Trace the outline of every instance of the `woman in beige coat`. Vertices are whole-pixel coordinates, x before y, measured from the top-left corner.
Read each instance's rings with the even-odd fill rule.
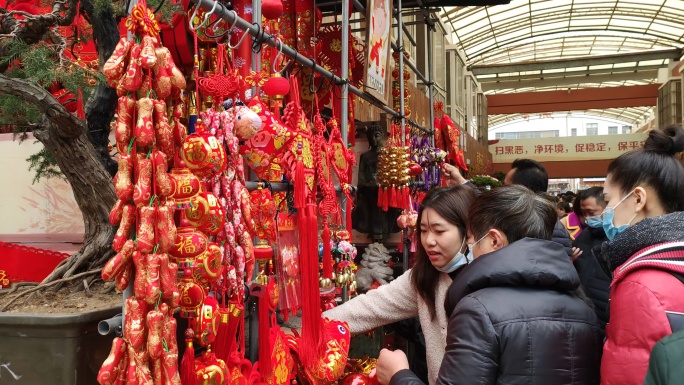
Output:
[[[462,185],[431,190],[425,197],[419,208],[416,235],[421,241],[417,246],[415,266],[390,283],[370,291],[324,313],[325,317],[347,322],[353,334],[363,333],[384,325],[418,316],[425,337],[429,384],[434,385],[445,350],[446,330],[448,316],[444,309],[446,291],[462,266],[468,263],[467,250],[465,239],[468,210],[475,198],[475,192],[471,187]]]

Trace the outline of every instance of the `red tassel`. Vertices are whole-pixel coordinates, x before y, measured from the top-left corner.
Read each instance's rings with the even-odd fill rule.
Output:
[[[231,344],[229,331],[230,325],[229,323],[230,319],[230,313],[228,308],[222,307],[218,308],[219,318],[219,324],[216,333],[216,337],[213,345],[215,356],[226,362],[230,352],[229,348]],[[235,339],[235,335],[233,335],[233,340]]]
[[[378,193],[377,206],[381,208],[383,207],[383,201],[384,189],[381,187],[378,188]]]
[[[349,236],[349,242],[353,244],[353,232],[352,219],[353,203],[351,199],[347,199],[346,204],[346,225]]]
[[[300,158],[296,163],[295,173],[294,180],[294,192],[295,208],[299,210],[304,208],[306,204],[306,185],[303,162]]]
[[[327,220],[324,220],[324,227],[322,232],[323,254],[323,278],[332,279],[333,261],[330,242],[330,232]]]
[[[78,88],[77,109],[77,117],[81,119],[85,119],[85,115],[84,108],[82,91],[81,87]]]
[[[196,377],[194,368],[195,354],[193,345],[193,341],[194,333],[192,328],[188,328],[185,332],[186,347],[181,363],[181,379],[182,385],[196,385]],[[193,320],[188,320],[191,322]]]
[[[388,189],[384,188],[383,190],[382,188],[383,193],[383,197],[382,208],[383,211],[388,211],[389,205],[389,194]]]
[[[389,193],[389,204],[387,204],[391,207],[397,208],[399,207],[398,200],[398,193],[395,187],[396,186],[392,186]]]
[[[259,298],[258,320],[259,324],[258,329],[258,345],[259,367],[259,371],[265,379],[271,372],[271,351],[269,333],[270,335],[269,308],[269,295],[265,287]]]
[[[219,308],[220,317],[220,321],[216,339],[213,345],[216,356],[225,362],[229,360],[231,353],[236,350],[236,340],[237,330],[242,316],[243,308],[239,303],[231,302],[227,308]]]
[[[320,297],[318,277],[317,229],[317,219],[315,215],[315,208],[314,204],[308,204],[299,216],[300,254],[302,309],[302,334],[300,346],[300,359],[304,367],[312,367],[321,351],[322,342]]]

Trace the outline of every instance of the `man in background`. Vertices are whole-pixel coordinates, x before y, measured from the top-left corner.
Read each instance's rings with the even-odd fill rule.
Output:
[[[609,297],[611,280],[601,267],[594,255],[593,250],[608,240],[603,229],[601,216],[606,205],[602,187],[591,187],[583,192],[578,203],[587,226],[575,240],[572,245],[583,252],[574,262],[583,288],[593,305],[603,331],[609,318]]]
[[[565,217],[572,212],[572,206],[570,203],[566,202],[558,202],[556,206],[556,209],[559,220]]]
[[[546,169],[538,162],[532,159],[516,159],[511,165],[511,169],[507,174],[503,184],[508,185],[520,185],[524,186],[538,194],[546,194],[548,189],[548,175]],[[579,257],[580,250],[572,247],[572,242],[569,234],[559,220],[554,227],[552,240],[564,246],[568,255],[574,258]]]

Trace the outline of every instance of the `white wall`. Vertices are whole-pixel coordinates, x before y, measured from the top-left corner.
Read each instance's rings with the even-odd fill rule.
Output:
[[[4,188],[0,190],[0,235],[27,234],[83,234],[84,228],[82,216],[73,196],[71,188],[64,180],[54,178],[32,185],[34,172],[28,170],[27,158],[38,151],[43,146],[31,138],[21,143],[12,139],[12,134],[0,134],[0,179]]]
[[[594,116],[575,114],[564,114],[531,114],[527,116],[527,120],[516,121],[500,125],[490,128],[488,138],[492,140],[496,139],[496,133],[501,133],[531,131],[537,131],[558,130],[560,137],[570,136],[572,127],[577,129],[577,136],[587,136],[586,129],[588,123],[594,123],[598,124],[598,135],[607,135],[609,126],[618,126],[618,134],[622,134],[622,126],[631,126],[631,124],[621,121]]]

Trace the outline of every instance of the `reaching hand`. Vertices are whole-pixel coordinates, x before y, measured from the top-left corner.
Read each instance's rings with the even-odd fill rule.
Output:
[[[461,174],[458,168],[452,165],[447,163],[442,163],[441,169],[443,177],[449,179],[449,185],[463,185],[466,181]]]
[[[408,360],[404,352],[400,350],[391,351],[387,349],[381,349],[377,362],[376,371],[378,382],[382,385],[388,385],[392,377],[401,370],[405,369],[409,369],[409,365]]]
[[[571,258],[572,262],[575,262],[582,254],[583,253],[582,250],[576,247],[573,247],[572,249],[572,253]]]

